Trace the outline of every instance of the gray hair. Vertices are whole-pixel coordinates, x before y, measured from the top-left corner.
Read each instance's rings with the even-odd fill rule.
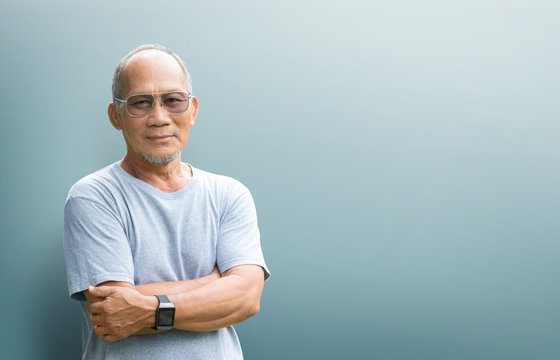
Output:
[[[126,64],[131,57],[136,54],[143,51],[148,50],[158,50],[170,55],[178,62],[182,69],[184,73],[187,86],[187,92],[192,95],[192,79],[190,74],[185,63],[178,55],[173,52],[168,48],[162,45],[156,44],[146,44],[138,47],[134,49],[130,52],[120,61],[115,70],[113,75],[112,86],[112,95],[114,104],[120,104],[116,99],[121,97],[120,81],[122,72]]]
[[[170,163],[170,162],[179,157],[181,150],[180,150],[175,153],[170,155],[168,155],[161,157],[153,156],[147,153],[140,153],[140,157],[144,160],[150,163],[155,164],[161,165]]]

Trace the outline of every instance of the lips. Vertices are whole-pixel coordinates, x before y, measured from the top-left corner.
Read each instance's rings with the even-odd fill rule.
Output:
[[[154,140],[168,139],[173,137],[175,135],[166,134],[162,134],[164,135],[153,135],[145,136],[149,139]]]
[[[146,136],[147,139],[152,142],[157,143],[164,143],[173,139],[174,137],[174,135],[162,134],[164,135],[154,135]]]

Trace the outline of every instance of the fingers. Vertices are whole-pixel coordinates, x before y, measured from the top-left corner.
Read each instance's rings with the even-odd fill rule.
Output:
[[[98,314],[91,315],[90,322],[94,327],[94,333],[100,337],[103,341],[109,343],[117,341],[122,339],[127,336],[116,335],[120,332],[115,329],[113,329],[102,321],[102,316]]]
[[[98,287],[89,286],[88,289],[89,293],[94,296],[100,298],[104,298],[109,296],[114,292],[114,288],[109,286],[96,286]]]
[[[94,331],[96,335],[98,335],[104,342],[109,343],[122,339],[123,338],[110,333],[108,328],[100,326],[96,326]]]
[[[117,341],[126,338],[129,334],[125,334],[121,331],[110,326],[102,321],[102,317],[99,315],[92,315],[90,319],[91,324],[94,325],[94,333],[100,337],[103,341],[109,343]]]
[[[102,341],[106,342],[107,343],[111,343],[121,339],[121,338],[113,336],[114,335],[106,335],[101,337]]]
[[[102,312],[104,304],[102,303],[104,302],[96,302],[98,303],[89,304],[86,306],[86,310],[91,314],[98,314]]]
[[[136,332],[142,325],[137,324],[144,319],[141,315],[146,311],[144,304],[141,300],[145,297],[135,290],[126,287],[116,286],[103,286],[89,287],[88,291],[94,296],[103,298],[101,302],[96,302],[86,305],[86,309],[91,315],[89,321],[95,328],[94,332],[105,342],[113,342],[127,337]]]
[[[99,314],[92,314],[90,317],[90,323],[95,326],[105,325],[102,322],[102,316]]]
[[[108,286],[104,286],[102,285],[97,287],[89,286],[87,291],[89,303],[86,307],[87,311],[92,314],[97,313],[102,313],[104,309],[105,305],[105,300],[108,298],[116,295],[124,289],[122,287]]]

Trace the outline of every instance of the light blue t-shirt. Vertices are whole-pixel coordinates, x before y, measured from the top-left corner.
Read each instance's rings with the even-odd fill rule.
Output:
[[[87,303],[83,294],[90,284],[94,286],[106,281],[124,281],[136,285],[158,282],[196,279],[211,273],[215,265],[223,272],[235,266],[249,264],[260,265],[264,270],[266,279],[270,275],[263,258],[254,202],[248,189],[233,178],[212,174],[192,167],[193,177],[187,186],[173,193],[166,193],[132,176],[115,163],[78,181],[70,190],[64,210],[64,248],[70,297],[81,301],[83,316],[83,359],[242,359],[241,348],[236,334],[232,326],[210,332],[194,332],[179,330],[150,335],[135,335],[107,345],[94,333],[85,307]]]

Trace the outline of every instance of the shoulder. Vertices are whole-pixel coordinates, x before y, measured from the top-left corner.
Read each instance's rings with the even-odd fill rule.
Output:
[[[115,192],[119,187],[120,182],[118,178],[119,176],[116,162],[82,178],[73,185],[69,191],[67,198],[68,201],[74,198],[83,198],[93,200],[107,200],[107,197],[112,197],[111,194]]]
[[[197,181],[208,195],[217,208],[221,218],[231,213],[236,210],[243,211],[249,214],[254,213],[254,201],[251,192],[245,185],[235,178],[228,176],[220,175],[197,169],[193,167],[194,176],[198,178]]]
[[[200,183],[201,183],[210,190],[212,190],[225,196],[238,194],[249,193],[249,189],[242,183],[238,180],[232,177],[217,174],[206,171],[193,167],[192,167],[194,175]]]

